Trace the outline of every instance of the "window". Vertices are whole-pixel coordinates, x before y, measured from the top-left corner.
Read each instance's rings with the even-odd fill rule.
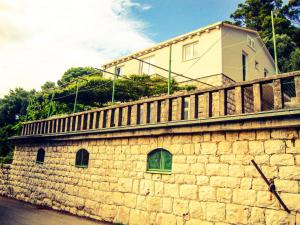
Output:
[[[183,99],[183,110],[182,119],[184,120],[188,120],[189,118],[189,105],[190,101],[188,100],[191,100],[187,97]]]
[[[154,74],[154,67],[149,64],[154,64],[154,56],[151,56],[143,59],[141,59],[145,62],[141,62],[140,67],[140,73],[143,74],[151,75]]]
[[[77,167],[88,167],[89,157],[89,153],[88,151],[84,149],[80,149],[76,154],[76,158],[75,165]]]
[[[258,70],[259,70],[259,62],[257,61],[255,61],[255,69]]]
[[[248,46],[254,50],[255,50],[255,42],[253,38],[249,36],[247,36],[247,42]]]
[[[267,77],[268,75],[268,70],[266,69],[264,69],[264,77]]]
[[[147,157],[147,169],[148,171],[167,172],[171,172],[172,168],[172,156],[170,152],[164,149],[160,148],[158,149],[156,149],[150,152]]]
[[[119,75],[123,75],[123,66],[118,66],[120,67],[116,67],[115,70],[115,74],[119,76]]]
[[[244,82],[246,79],[247,73],[246,75],[247,71],[247,56],[244,52],[242,55],[242,77]]]
[[[193,42],[195,43],[188,44],[183,46],[183,59],[184,61],[192,59],[197,57],[198,55],[198,44],[199,46],[198,42]]]
[[[41,149],[38,150],[36,159],[36,163],[39,164],[43,164],[44,162],[45,154],[45,150],[41,148]]]

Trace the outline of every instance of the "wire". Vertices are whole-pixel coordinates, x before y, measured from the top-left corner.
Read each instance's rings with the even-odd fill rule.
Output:
[[[213,85],[200,81],[196,79],[191,78],[183,75],[184,74],[180,74],[172,71],[170,72],[176,75],[176,76],[180,76],[188,79],[194,81],[204,84],[209,86],[214,87]],[[160,69],[166,71],[170,71],[164,68],[151,63],[145,61],[134,57],[132,57],[132,58],[147,64],[151,66],[153,66]]]

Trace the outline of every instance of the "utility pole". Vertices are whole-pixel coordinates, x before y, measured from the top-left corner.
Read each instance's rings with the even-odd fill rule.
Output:
[[[54,96],[54,91],[53,91],[51,99],[48,113],[48,118],[51,114],[52,104]]]
[[[77,78],[76,85],[76,92],[74,104],[73,113],[77,112],[76,111],[76,107],[78,94],[78,80]]]
[[[171,70],[172,54],[172,44],[170,44],[169,57],[169,64],[168,79],[168,95],[172,94],[171,93]]]
[[[273,38],[274,52],[275,63],[276,75],[278,74],[278,67],[277,56],[276,41],[275,33],[274,22],[274,16],[273,11],[271,11],[271,15],[272,29]]]

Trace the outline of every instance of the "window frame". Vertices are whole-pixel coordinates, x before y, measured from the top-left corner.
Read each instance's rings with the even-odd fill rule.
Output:
[[[86,149],[82,148],[80,149],[76,152],[75,161],[75,167],[80,168],[88,168],[89,162],[89,153]],[[87,154],[87,164],[83,164],[84,159],[83,158],[83,153],[86,152]],[[78,154],[79,156],[80,152],[82,153],[81,158],[82,156],[81,160],[81,163],[79,164],[77,164],[77,157],[79,157]]]
[[[187,61],[192,60],[198,57],[200,57],[196,54],[195,53],[195,46],[198,45],[199,45],[199,41],[193,41],[195,42],[188,43],[183,45],[182,48],[182,59],[184,62]],[[192,48],[192,54],[191,58],[187,58],[186,55],[186,48],[188,47],[191,46]]]
[[[172,173],[173,164],[172,153],[167,150],[163,148],[157,148],[151,151],[147,154],[147,172],[150,173],[170,174]],[[160,154],[160,160],[159,165],[160,163],[160,168],[153,169],[149,168],[150,163],[150,156],[158,151]],[[163,152],[167,152],[170,157],[171,163],[171,169],[168,169],[164,168],[165,164],[165,159],[163,153]]]
[[[43,148],[39,148],[41,149],[38,149],[36,157],[36,162],[35,160],[36,164],[43,165],[45,161],[45,153],[46,153],[44,149]],[[40,154],[44,154],[42,156],[43,160],[41,161],[38,160],[40,157],[39,158]]]
[[[140,63],[140,74],[152,75],[155,74],[155,70],[154,66],[150,65],[151,64],[154,64],[155,55],[152,55],[145,57],[141,59],[142,61]],[[144,69],[145,65],[147,67],[147,71],[145,74]],[[149,64],[147,63],[151,63]]]

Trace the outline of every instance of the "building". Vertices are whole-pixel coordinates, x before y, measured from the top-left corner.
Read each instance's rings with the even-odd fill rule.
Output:
[[[169,61],[171,57],[171,71],[194,79],[198,79],[214,86],[222,85],[230,80],[236,82],[256,79],[268,76],[270,74],[275,74],[275,67],[273,59],[259,35],[257,31],[252,30],[221,22],[213,24],[163,42],[151,47],[114,60],[103,65],[104,69],[110,72],[122,75],[139,74],[160,75],[168,78]],[[181,77],[175,74],[171,74],[179,82],[189,82],[187,78]],[[167,70],[163,70],[150,65],[151,64],[157,65]],[[172,48],[171,55],[169,49]],[[198,83],[194,81],[194,84]]]

